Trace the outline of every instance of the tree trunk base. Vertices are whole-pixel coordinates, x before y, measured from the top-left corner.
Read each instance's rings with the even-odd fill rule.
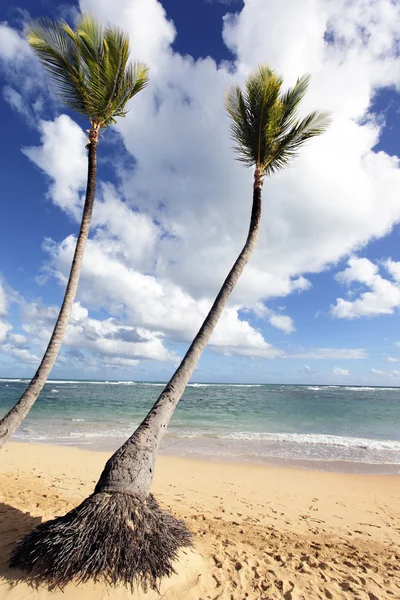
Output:
[[[193,538],[185,523],[162,509],[151,493],[145,501],[135,496],[119,493],[99,492],[91,495],[79,506],[63,516],[39,525],[35,530],[17,543],[11,556],[10,567],[27,571],[35,582],[44,583],[52,587],[64,588],[69,582],[103,581],[111,585],[122,583],[132,590],[137,587],[158,589],[161,579],[174,573],[173,564],[180,548],[193,546]]]

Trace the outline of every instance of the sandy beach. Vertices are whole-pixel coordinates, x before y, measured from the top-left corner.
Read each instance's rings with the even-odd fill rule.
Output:
[[[65,447],[31,444],[10,443],[1,453],[0,497],[0,600],[56,599],[73,600],[156,598],[187,600],[265,600],[270,599],[299,600],[353,598],[372,600],[400,597],[400,476],[386,476],[341,474],[251,465],[193,461],[162,456],[158,460],[153,490],[163,506],[186,520],[197,539],[195,551],[184,554],[176,566],[177,574],[163,583],[160,596],[155,591],[145,594],[139,591],[133,596],[124,588],[108,589],[101,584],[69,585],[64,592],[28,585],[21,574],[7,569],[7,557],[16,540],[42,521],[63,513],[79,503],[91,492],[108,454]]]

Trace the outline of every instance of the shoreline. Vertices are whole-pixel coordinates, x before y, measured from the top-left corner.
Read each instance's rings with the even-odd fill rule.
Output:
[[[161,444],[160,453],[169,456],[180,456],[196,460],[287,466],[309,470],[379,474],[400,474],[400,437],[396,424],[400,418],[399,390],[363,387],[320,386],[192,384],[187,387]],[[128,385],[109,385],[99,381],[97,385],[64,380],[62,386],[50,380],[30,413],[14,437],[15,441],[42,443],[79,447],[85,449],[113,452],[131,435],[155,401],[159,390],[156,383]],[[25,386],[21,381],[8,384],[0,383],[0,410],[6,411]]]
[[[157,459],[153,491],[162,506],[185,520],[195,536],[195,553],[177,564],[177,575],[164,583],[162,598],[166,600],[230,599],[237,600],[257,600],[261,598],[302,600],[337,599],[356,597],[396,598],[400,596],[400,580],[399,576],[400,514],[398,503],[400,477],[388,475],[363,475],[310,471],[285,467],[200,461],[160,455]],[[0,453],[0,599],[6,600],[107,600],[109,593],[103,584],[70,585],[62,592],[48,590],[44,587],[32,588],[7,569],[7,556],[16,541],[40,522],[64,513],[76,506],[91,492],[110,453],[77,448],[12,442]],[[158,600],[158,594],[132,594],[121,588],[111,593],[119,600]]]
[[[272,457],[259,457],[257,461],[254,457],[222,455],[206,455],[192,452],[185,454],[175,453],[161,450],[158,455],[166,458],[179,459],[196,462],[203,462],[223,465],[254,466],[269,468],[280,468],[325,473],[335,473],[340,474],[400,477],[400,464],[356,462],[351,461],[303,459]],[[110,455],[124,442],[119,440],[114,444],[106,447],[93,443],[89,444],[75,443],[68,444],[40,441],[42,442],[30,441],[10,440],[10,444],[15,444],[77,449],[97,453],[106,453]]]

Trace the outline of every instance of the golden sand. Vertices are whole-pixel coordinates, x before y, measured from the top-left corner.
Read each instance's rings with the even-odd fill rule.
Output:
[[[203,462],[164,457],[158,459],[153,491],[164,506],[186,520],[196,537],[196,551],[183,554],[176,567],[177,574],[163,582],[161,594],[137,592],[133,597],[125,588],[108,589],[101,584],[69,585],[64,592],[31,587],[23,580],[23,574],[7,570],[7,557],[16,539],[42,521],[64,513],[84,499],[91,491],[107,458],[107,453],[44,445],[9,443],[0,455],[0,600],[106,600],[164,599],[169,600],[310,600],[321,599],[400,600],[400,477],[325,473],[283,468]]]

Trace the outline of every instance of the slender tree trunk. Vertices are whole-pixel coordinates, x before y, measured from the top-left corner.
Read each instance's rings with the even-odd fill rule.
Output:
[[[124,444],[108,461],[96,487],[96,492],[118,492],[140,497],[144,499],[149,495],[154,471],[154,465],[159,445],[174,411],[216,326],[229,297],[252,254],[258,238],[261,214],[261,192],[263,180],[262,175],[257,168],[254,176],[253,203],[249,231],[246,242],[217,296],[206,318],[176,371],[150,411],[138,428]]]
[[[209,313],[177,370],[142,423],[130,438],[108,461],[93,493],[78,506],[65,515],[41,524],[31,533],[17,543],[11,556],[10,566],[30,572],[35,582],[42,581],[53,588],[59,586],[62,590],[70,581],[81,582],[103,579],[110,584],[123,583],[132,589],[141,585],[145,592],[148,587],[158,590],[162,578],[171,575],[180,549],[193,546],[193,538],[184,521],[178,519],[160,507],[150,491],[158,447],[175,408],[219,319],[225,305],[255,246],[258,236],[261,212],[261,174],[256,169],[253,203],[250,227],[245,245],[224,283]]]
[[[59,353],[67,327],[76,294],[80,276],[85,248],[89,233],[94,202],[96,185],[98,129],[92,129],[90,133],[90,141],[88,145],[88,174],[86,196],[80,229],[64,298],[52,335],[39,367],[24,393],[16,404],[0,422],[0,449],[2,448],[21,423],[38,397],[50,373]]]

